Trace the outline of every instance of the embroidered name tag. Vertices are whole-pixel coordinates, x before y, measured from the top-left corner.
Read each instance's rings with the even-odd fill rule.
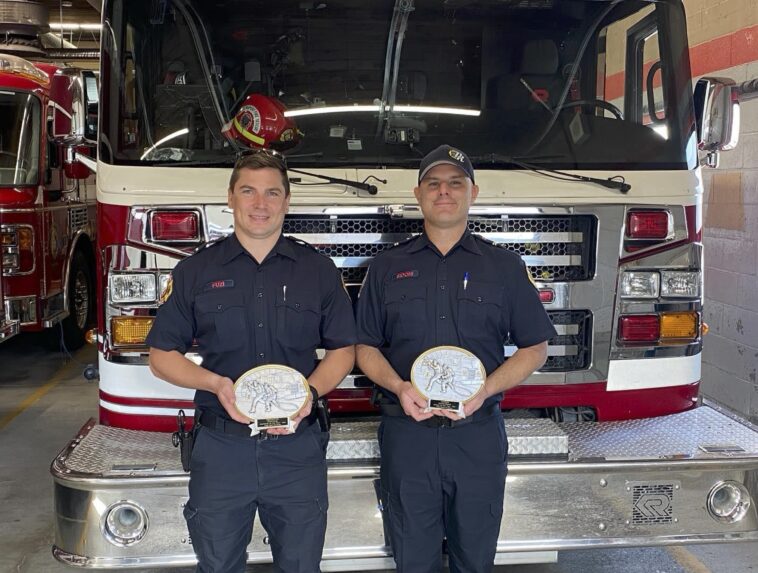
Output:
[[[407,271],[403,271],[399,272],[394,275],[394,281],[411,278],[415,278],[419,276],[419,270],[409,270]]]
[[[213,281],[205,285],[205,290],[209,290],[216,289],[234,287],[234,281],[230,279],[225,280],[219,280]]]

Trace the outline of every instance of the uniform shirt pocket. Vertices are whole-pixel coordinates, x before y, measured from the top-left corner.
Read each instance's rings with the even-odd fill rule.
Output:
[[[240,349],[247,338],[247,325],[243,292],[203,293],[194,300],[197,325],[197,337],[201,344],[212,347],[219,352]]]
[[[458,328],[464,341],[468,339],[474,339],[491,340],[495,338],[504,340],[507,336],[502,327],[502,319],[504,286],[487,283],[469,283],[466,289],[460,289],[458,295]]]
[[[279,343],[285,347],[297,350],[304,350],[315,349],[320,344],[320,321],[321,315],[319,301],[309,296],[307,292],[298,292],[294,289],[287,291],[286,297],[282,291],[277,294],[276,305],[276,332]]]
[[[423,336],[425,331],[427,286],[411,279],[389,283],[385,290],[384,297],[384,303],[386,310],[386,326],[387,330],[386,339],[393,342],[400,340],[413,340]]]

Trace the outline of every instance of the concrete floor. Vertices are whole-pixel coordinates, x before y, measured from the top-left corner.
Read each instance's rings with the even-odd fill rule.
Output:
[[[60,353],[45,351],[38,336],[21,335],[0,346],[0,461],[0,501],[4,515],[0,522],[0,573],[60,573],[73,571],[52,558],[50,551],[53,538],[52,511],[52,482],[48,471],[51,460],[88,418],[97,416],[97,385],[84,380],[81,373],[86,363],[95,361],[96,353],[93,347],[86,347],[69,358]],[[639,573],[738,573],[758,571],[758,542],[725,545],[708,545],[667,548],[637,548],[562,552],[557,564],[504,566],[496,568],[497,573],[595,573],[608,572]],[[256,567],[248,570],[263,573],[272,573],[272,567]],[[192,569],[175,569],[175,573],[189,573]]]

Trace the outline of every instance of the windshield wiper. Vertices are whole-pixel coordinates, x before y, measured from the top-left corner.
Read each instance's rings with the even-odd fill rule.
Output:
[[[627,183],[624,177],[620,175],[605,179],[581,175],[544,167],[519,160],[521,159],[499,154],[493,153],[489,154],[471,157],[471,161],[475,165],[504,163],[514,165],[549,178],[558,180],[571,182],[575,181],[589,183],[599,185],[609,189],[616,190],[623,194],[628,193],[631,189],[631,185]]]
[[[366,191],[371,195],[375,195],[379,192],[377,186],[366,182],[365,180],[362,182],[339,178],[291,168],[288,168],[288,172],[292,172],[321,179],[329,183],[341,184],[361,190]],[[311,185],[320,185],[323,183],[311,182],[308,183],[302,182],[300,178],[290,178],[290,182],[295,184],[304,186]],[[386,185],[387,181],[371,176],[369,176]]]

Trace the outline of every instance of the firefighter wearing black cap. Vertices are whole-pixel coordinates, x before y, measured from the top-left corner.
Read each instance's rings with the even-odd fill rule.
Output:
[[[397,571],[408,573],[439,572],[442,568],[442,543],[446,538],[451,572],[489,572],[493,565],[502,512],[506,470],[507,442],[499,405],[503,392],[519,384],[546,361],[548,340],[556,334],[519,255],[468,232],[468,209],[479,193],[470,159],[461,151],[445,144],[428,154],[421,162],[415,195],[424,216],[424,233],[375,257],[361,290],[357,308],[357,363],[366,375],[380,387],[382,415],[380,430],[382,501]],[[487,372],[484,388],[465,404],[464,419],[453,412],[426,409],[427,402],[409,382],[411,366],[418,355],[430,348],[443,345],[459,346],[477,355]],[[503,346],[509,334],[519,349],[505,362]]]
[[[190,464],[189,500],[184,510],[200,573],[243,572],[256,511],[269,536],[276,571],[316,573],[319,569],[326,528],[327,493],[325,453],[329,436],[314,419],[310,402],[295,420],[296,430],[288,435],[285,429],[272,429],[252,437],[247,419],[235,408],[233,381],[255,365],[280,364],[294,368],[307,378],[314,399],[333,389],[353,367],[355,330],[351,303],[333,262],[308,246],[282,236],[282,224],[289,205],[289,182],[283,160],[262,150],[239,160],[232,173],[227,198],[234,215],[234,234],[180,262],[172,272],[172,293],[160,308],[148,339],[151,370],[159,377],[179,386],[195,389],[196,419],[199,425]],[[195,340],[202,360],[200,367],[184,356]],[[315,349],[326,348],[326,356],[316,365]]]

